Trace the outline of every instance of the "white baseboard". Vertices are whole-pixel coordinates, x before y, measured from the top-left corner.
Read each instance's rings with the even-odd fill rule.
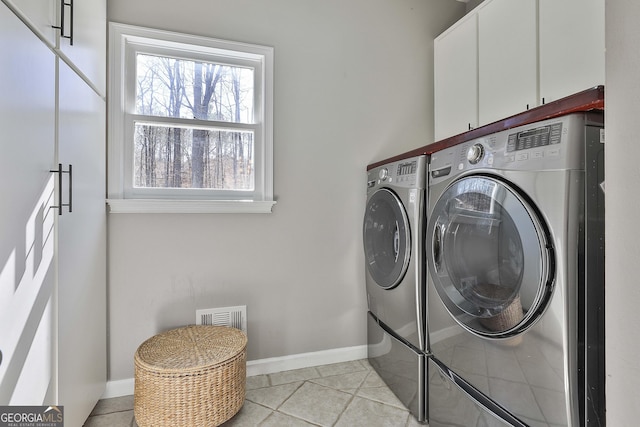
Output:
[[[251,361],[247,361],[247,376],[253,376],[309,367],[338,363],[367,358],[367,345],[358,346],[313,352]]]
[[[284,356],[257,360],[247,362],[247,376],[254,376],[267,374],[290,370],[350,361],[367,358],[367,345],[357,346]],[[132,395],[134,392],[134,378],[129,378],[121,380],[108,381],[102,399]]]

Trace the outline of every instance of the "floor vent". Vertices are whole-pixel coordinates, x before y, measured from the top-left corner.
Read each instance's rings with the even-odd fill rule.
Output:
[[[240,306],[206,309],[196,310],[196,325],[202,325],[230,326],[241,330],[246,333],[247,332],[246,309],[246,305],[244,306]]]

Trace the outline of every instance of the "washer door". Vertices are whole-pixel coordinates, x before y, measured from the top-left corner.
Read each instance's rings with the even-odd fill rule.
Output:
[[[410,228],[406,212],[401,201],[395,193],[389,189],[383,188],[374,193],[369,197],[365,212],[363,232],[364,247],[367,270],[377,285],[385,289],[391,289],[398,285],[403,278],[409,265],[410,255]]]
[[[428,263],[431,276],[436,290],[450,314],[464,328],[477,335],[496,338],[513,336],[528,328],[543,311],[552,291],[554,261],[550,241],[547,237],[546,228],[533,207],[514,187],[496,178],[476,175],[455,180],[445,191],[435,204],[427,231],[427,244],[432,246],[432,255]]]

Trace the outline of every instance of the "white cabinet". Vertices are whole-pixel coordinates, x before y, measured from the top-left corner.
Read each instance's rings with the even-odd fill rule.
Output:
[[[478,113],[477,96],[478,90],[477,65],[477,16],[473,14],[463,19],[440,36],[434,44],[434,77],[436,83],[434,87],[435,121],[435,140],[464,132],[478,126]]]
[[[598,85],[605,84],[605,39],[604,0],[539,0],[540,86],[540,103],[550,102]]]
[[[50,208],[53,198],[53,181],[50,171],[54,154],[55,122],[55,56],[4,4],[0,2],[0,56],[3,62],[0,71],[0,314],[0,405],[40,405],[53,398],[50,388],[55,382],[55,367],[52,361],[54,325],[53,311],[54,279],[53,250],[54,246],[53,227],[54,212]]]
[[[74,0],[73,5],[73,29],[69,19],[65,19],[65,35],[69,35],[71,30],[73,31],[73,45],[70,39],[62,38],[59,42],[59,49],[81,73],[85,75],[88,79],[97,89],[100,94],[104,96],[106,92],[106,35],[107,31],[106,22],[106,0]],[[70,11],[68,8],[64,11],[69,15]]]
[[[492,0],[478,11],[478,78],[479,124],[484,125],[501,119],[535,106],[537,101],[537,67],[536,0]]]
[[[58,370],[59,374],[58,395],[59,404],[65,405],[65,420],[68,425],[82,425],[104,391],[106,380],[106,272],[105,139],[105,102],[69,67],[60,61],[59,72],[58,129],[58,159],[65,167],[72,164],[72,195],[68,194],[67,185],[62,188],[63,201],[72,196],[72,213],[63,212],[58,221]]]
[[[52,48],[57,44],[57,31],[53,27],[57,25],[59,9],[59,0],[2,0],[6,3],[20,15],[22,19],[28,23]]]
[[[479,127],[538,106],[604,83],[604,0],[487,0],[434,40],[434,95],[435,140],[440,140],[468,130],[476,122]],[[477,104],[475,115],[471,108]],[[478,30],[472,29],[474,22]]]
[[[0,72],[0,150],[0,201],[0,307],[0,398],[0,404],[42,405],[55,404],[64,406],[65,425],[81,426],[104,391],[106,381],[106,310],[105,101],[95,81],[89,81],[80,64],[71,63],[72,54],[67,55],[37,37],[38,28],[30,28],[32,21],[21,16],[26,25],[2,1],[0,5],[0,54],[4,60]],[[106,56],[105,47],[95,46],[96,51],[79,57]],[[65,172],[72,166],[72,174],[51,172],[59,163]],[[104,32],[106,23],[102,21],[95,31]],[[61,216],[57,207],[63,205]]]
[[[3,0],[37,33],[69,63],[81,73],[96,89],[104,97],[106,93],[106,0],[28,0]]]

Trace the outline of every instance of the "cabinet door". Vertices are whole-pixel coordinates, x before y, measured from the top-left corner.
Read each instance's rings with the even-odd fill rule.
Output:
[[[53,201],[54,180],[50,170],[53,164],[55,141],[55,59],[52,53],[14,14],[4,3],[0,3],[0,106],[0,350],[0,405],[40,405],[54,402],[52,392],[55,388],[54,349],[53,292],[54,287],[53,238],[54,211],[50,207]]]
[[[107,31],[106,16],[106,0],[75,0],[73,8],[73,46],[69,39],[64,38],[60,40],[60,49],[63,53],[91,82],[97,88],[101,95],[105,96],[106,86],[106,35]],[[64,32],[68,35],[71,30],[71,21],[67,16]],[[66,7],[64,12],[68,15],[71,10]]]
[[[58,12],[56,9],[57,0],[3,0],[19,14],[21,18],[29,24],[31,28],[35,31],[52,47],[56,45],[57,34],[53,26],[58,24],[56,20]]]
[[[59,67],[59,117],[58,156],[65,169],[72,164],[72,212],[63,211],[58,223],[58,337],[59,403],[65,407],[65,424],[72,426],[81,426],[104,391],[106,382],[106,220],[105,197],[105,102],[72,70],[60,60]],[[68,201],[68,183],[65,178],[62,188],[63,200]]]
[[[464,132],[478,125],[478,121],[477,50],[477,18],[474,13],[458,23],[434,41],[434,107],[435,141]]]
[[[540,97],[547,103],[575,93],[605,83],[605,20],[604,16],[605,0],[539,0],[540,79]]]
[[[481,126],[526,110],[537,105],[537,41],[536,0],[493,0],[479,10],[479,121]]]

